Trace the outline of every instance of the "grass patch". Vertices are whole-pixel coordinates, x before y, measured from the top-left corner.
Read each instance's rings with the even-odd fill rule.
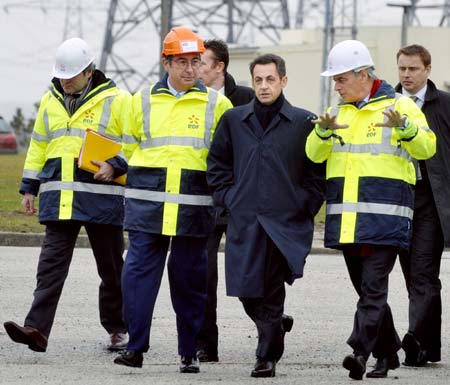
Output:
[[[22,202],[22,197],[19,192],[25,158],[25,154],[0,154],[0,179],[2,183],[0,183],[0,231],[13,232],[44,232],[44,226],[39,224],[37,216],[27,216],[23,213]],[[38,200],[34,203],[38,206]]]

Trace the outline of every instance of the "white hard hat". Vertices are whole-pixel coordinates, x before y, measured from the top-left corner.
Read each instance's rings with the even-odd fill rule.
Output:
[[[85,41],[80,38],[72,38],[63,42],[57,49],[55,63],[53,70],[53,76],[60,79],[69,79],[74,77],[81,73],[85,69],[94,61],[94,57],[89,47]]]
[[[345,40],[335,45],[328,54],[328,65],[327,70],[321,73],[321,76],[332,76],[344,73],[355,69],[374,66],[374,64],[369,51],[364,44],[357,40]]]

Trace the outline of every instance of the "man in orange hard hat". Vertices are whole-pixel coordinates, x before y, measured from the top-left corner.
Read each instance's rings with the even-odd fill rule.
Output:
[[[213,225],[213,213],[212,200],[206,181],[206,158],[217,123],[224,112],[232,106],[230,101],[220,93],[203,85],[199,80],[200,54],[204,51],[203,40],[188,28],[178,27],[172,29],[164,39],[162,57],[164,67],[167,73],[162,80],[134,95],[131,105],[130,121],[125,130],[123,150],[129,161],[129,165],[125,195],[126,202],[124,227],[129,233],[130,244],[124,266],[122,278],[123,287],[124,317],[130,337],[127,351],[113,360],[117,364],[132,367],[142,367],[143,353],[148,351],[152,316],[164,269],[169,243],[171,247],[168,265],[168,270],[171,298],[177,321],[178,343],[178,353],[180,357],[180,373],[199,373],[199,365],[196,355],[196,339],[202,323],[206,300],[207,240]]]

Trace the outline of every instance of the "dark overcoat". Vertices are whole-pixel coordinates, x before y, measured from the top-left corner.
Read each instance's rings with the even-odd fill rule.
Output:
[[[428,175],[441,226],[443,232],[445,247],[450,247],[450,206],[448,202],[450,195],[450,94],[437,89],[434,83],[428,79],[427,84],[427,90],[425,96],[425,101],[422,110],[426,117],[429,126],[436,135],[436,154],[428,160],[424,161]],[[401,93],[401,85],[397,85],[396,90]]]
[[[227,208],[230,215],[228,224],[225,257],[227,295],[245,297],[260,297],[264,295],[265,248],[267,236],[271,238],[286,259],[291,273],[285,279],[290,284],[297,278],[302,276],[306,257],[310,251],[313,235],[313,218],[323,203],[325,186],[325,164],[313,164],[305,155],[306,138],[313,127],[311,120],[315,118],[313,114],[305,110],[293,107],[286,101],[265,131],[262,128],[254,112],[254,100],[246,105],[233,108],[223,115],[214,137],[207,161],[208,165],[207,177],[208,183],[214,192],[213,196],[215,204]],[[261,137],[254,132],[264,132]]]

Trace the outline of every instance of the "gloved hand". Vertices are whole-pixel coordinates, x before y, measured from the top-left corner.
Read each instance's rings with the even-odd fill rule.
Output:
[[[326,140],[330,138],[333,134],[333,131],[334,130],[321,128],[319,124],[317,123],[316,122],[314,129],[316,133],[321,139]]]
[[[395,127],[395,130],[400,140],[405,141],[409,141],[413,139],[417,134],[418,133],[418,129],[417,125],[412,122],[411,122],[406,118],[405,122],[404,123],[404,127]]]

